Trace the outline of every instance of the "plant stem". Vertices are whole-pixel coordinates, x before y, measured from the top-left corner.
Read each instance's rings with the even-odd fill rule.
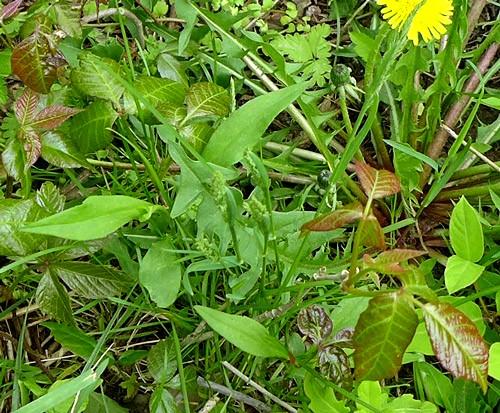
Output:
[[[461,197],[462,195],[465,196],[475,197],[478,196],[485,196],[489,195],[489,191],[500,192],[500,181],[494,182],[496,183],[486,185],[478,186],[470,188],[463,188],[451,190],[443,191],[436,197],[436,201],[442,201]]]
[[[451,181],[466,178],[472,176],[489,173],[493,171],[493,169],[490,165],[486,164],[482,164],[484,165],[479,165],[468,168],[455,172],[450,179]],[[495,162],[495,163],[499,168],[500,166],[500,161]]]
[[[190,413],[190,408],[188,395],[183,366],[182,356],[180,346],[180,344],[176,329],[174,324],[172,322],[172,332],[174,340],[174,344],[176,353],[177,364],[178,366],[180,385],[181,383],[181,389],[183,397],[183,402],[185,410],[185,413]]]

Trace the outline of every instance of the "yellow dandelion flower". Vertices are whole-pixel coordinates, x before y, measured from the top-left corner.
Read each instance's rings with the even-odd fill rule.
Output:
[[[453,0],[376,0],[379,5],[385,6],[382,10],[383,17],[393,29],[401,29],[409,18],[413,15],[413,19],[409,28],[408,37],[416,45],[419,43],[419,33],[426,43],[433,39],[440,39],[446,32],[446,26],[450,24],[453,13]]]

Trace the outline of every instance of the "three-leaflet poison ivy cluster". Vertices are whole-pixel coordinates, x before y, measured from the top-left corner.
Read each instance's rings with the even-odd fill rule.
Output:
[[[176,0],[105,1],[17,0],[0,2],[0,411],[25,413],[224,412],[383,413],[494,413],[500,405],[499,257],[500,166],[498,160],[500,133],[498,4],[493,1],[441,0],[314,1]]]

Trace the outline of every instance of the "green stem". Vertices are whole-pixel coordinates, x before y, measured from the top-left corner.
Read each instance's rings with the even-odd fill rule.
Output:
[[[498,192],[500,191],[500,181],[494,182],[496,183],[486,185],[478,186],[470,188],[465,188],[443,191],[435,198],[436,201],[440,201],[447,200],[464,196],[472,197],[489,195],[489,191]]]
[[[183,366],[182,357],[180,346],[179,338],[176,331],[175,325],[172,322],[172,332],[174,340],[174,344],[176,353],[176,357],[178,366],[179,376],[183,398],[183,402],[185,411],[185,413],[189,413],[191,412],[190,408],[188,395]]]
[[[373,122],[371,131],[372,133],[372,141],[380,164],[386,169],[391,171],[395,170],[393,166],[384,141],[384,136],[382,128],[380,122],[380,118],[377,116]]]
[[[452,181],[461,179],[473,176],[490,173],[493,169],[491,165],[486,164],[482,164],[461,170],[458,171],[453,174],[450,180]],[[495,164],[500,167],[500,161]]]

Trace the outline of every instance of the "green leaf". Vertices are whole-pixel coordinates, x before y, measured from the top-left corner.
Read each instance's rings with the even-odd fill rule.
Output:
[[[49,131],[43,134],[41,138],[41,155],[44,160],[51,164],[61,168],[78,168],[84,166],[88,166],[87,162],[71,140],[65,135],[60,132]]]
[[[341,401],[337,400],[333,389],[327,386],[307,372],[304,379],[304,391],[306,395],[310,400],[310,402],[308,406],[313,413],[348,413],[351,411],[346,407],[344,399]]]
[[[57,66],[53,64],[49,64],[50,48],[47,36],[39,30],[35,30],[33,34],[25,39],[14,47],[11,60],[13,73],[19,77],[27,87],[39,93],[45,94],[49,93],[51,86],[56,79],[57,70]]]
[[[78,68],[74,69],[71,74],[71,78],[74,86],[84,94],[102,99],[111,101],[118,105],[124,90],[119,78],[120,74],[120,65],[112,59],[102,58],[87,52],[83,53],[79,56],[80,64]]]
[[[75,326],[62,324],[51,322],[46,322],[42,324],[49,329],[54,337],[54,339],[66,349],[77,355],[87,359],[91,356],[94,350],[97,346],[97,341],[90,336],[86,334]]]
[[[482,258],[484,251],[484,243],[482,227],[479,218],[478,214],[475,209],[471,206],[465,197],[462,197],[453,210],[450,223],[450,238],[452,246],[456,254],[462,258],[473,262],[477,262]]]
[[[357,391],[359,399],[364,402],[377,409],[383,409],[387,404],[388,399],[388,395],[383,391],[378,381],[371,381],[363,380],[359,385]],[[371,410],[366,409],[363,405],[358,402],[356,404],[357,408],[356,413],[367,413]]]
[[[38,285],[36,292],[35,299],[42,312],[49,315],[55,319],[69,325],[74,325],[74,321],[68,294],[55,275],[51,275],[48,271],[43,276]]]
[[[157,383],[168,383],[175,375],[177,371],[177,362],[174,344],[168,340],[161,340],[150,349],[147,357],[148,363],[148,371]]]
[[[265,327],[256,321],[250,318],[242,316],[228,314],[216,310],[201,306],[195,306],[195,309],[211,328],[241,350],[255,356],[264,357],[275,357],[288,359],[288,352],[284,346],[275,338],[270,335]]]
[[[446,265],[445,274],[444,273],[446,287],[449,293],[452,294],[476,282],[483,272],[485,267],[462,258],[457,255],[453,255],[448,260]]]
[[[167,53],[161,53],[158,58],[157,65],[158,71],[161,77],[175,81],[181,83],[185,86],[189,86],[188,78],[187,77],[183,66],[176,58],[171,55]]]
[[[488,348],[481,336],[480,332],[474,324],[466,315],[449,304],[445,303],[434,304],[427,302],[423,307],[425,325],[431,341],[433,349],[442,366],[452,373],[453,377],[460,377],[477,382],[486,393],[487,387],[488,361]]]
[[[71,137],[83,154],[94,152],[100,149],[106,148],[112,142],[112,136],[110,130],[118,115],[113,108],[111,103],[99,100],[89,105],[86,110],[73,117],[70,122]]]
[[[356,326],[353,338],[355,370],[356,376],[361,379],[376,380],[393,377],[398,371],[401,366],[403,354],[413,338],[418,322],[417,314],[403,291],[379,295],[371,299],[367,309],[361,315]]]
[[[229,166],[241,160],[246,150],[252,148],[257,144],[268,127],[277,115],[289,106],[305,91],[306,85],[302,84],[299,84],[260,96],[248,102],[223,121],[214,133],[205,148],[203,152],[206,161],[223,166]]]
[[[402,152],[431,166],[434,170],[438,170],[439,166],[437,162],[426,155],[422,153],[417,151],[408,144],[404,142],[404,144],[385,139],[384,142],[396,149]]]
[[[73,7],[73,2],[67,0],[65,1],[60,1],[54,5],[56,15],[57,23],[62,30],[69,36],[76,38],[81,38],[82,34],[82,30],[80,22],[80,10]]]
[[[148,219],[154,211],[160,208],[145,201],[122,195],[107,195],[105,196],[92,196],[86,199],[83,204],[25,226],[21,231],[32,233],[45,234],[78,241],[84,241],[103,238],[112,233],[122,226],[135,219],[143,221]]]
[[[130,411],[127,409],[122,407],[116,402],[104,394],[95,392],[90,395],[85,413],[127,413]]]
[[[41,207],[50,214],[54,214],[59,212],[64,209],[65,198],[60,192],[56,186],[50,181],[45,181],[36,193],[35,202]]]
[[[160,307],[166,308],[173,304],[177,297],[180,287],[182,272],[182,267],[178,260],[178,256],[173,252],[174,247],[169,238],[161,241],[154,243],[148,251],[142,261],[139,272],[139,278],[140,282],[148,291],[152,300]]]
[[[157,386],[153,392],[149,401],[149,412],[154,413],[178,413],[179,411],[175,399],[169,391],[161,386]]]
[[[368,247],[374,247],[380,250],[384,250],[386,246],[385,241],[383,230],[377,218],[371,213],[370,215],[361,219],[358,228],[360,239],[361,245]]]
[[[49,264],[49,270],[61,278],[67,286],[79,296],[91,299],[105,298],[109,297],[118,296],[128,288],[131,284],[131,280],[124,274],[109,266],[92,264],[87,262],[61,262]]]
[[[184,25],[184,28],[180,34],[178,44],[178,55],[182,55],[186,48],[190,40],[191,35],[196,21],[197,14],[196,10],[188,1],[184,0],[175,0],[175,10],[178,16],[186,21]]]
[[[230,97],[228,92],[223,88],[213,83],[204,82],[200,83],[197,83],[191,86],[186,97],[187,109],[187,115],[183,122],[186,123],[194,119],[203,119],[215,117],[224,117],[228,115],[230,106]]]
[[[22,181],[25,175],[25,159],[26,157],[23,146],[20,141],[20,140],[14,137],[9,140],[6,145],[2,153],[2,163],[4,168],[8,175],[19,181]]]
[[[500,342],[496,342],[491,345],[489,352],[489,362],[488,375],[492,377],[496,380],[500,380]]]

